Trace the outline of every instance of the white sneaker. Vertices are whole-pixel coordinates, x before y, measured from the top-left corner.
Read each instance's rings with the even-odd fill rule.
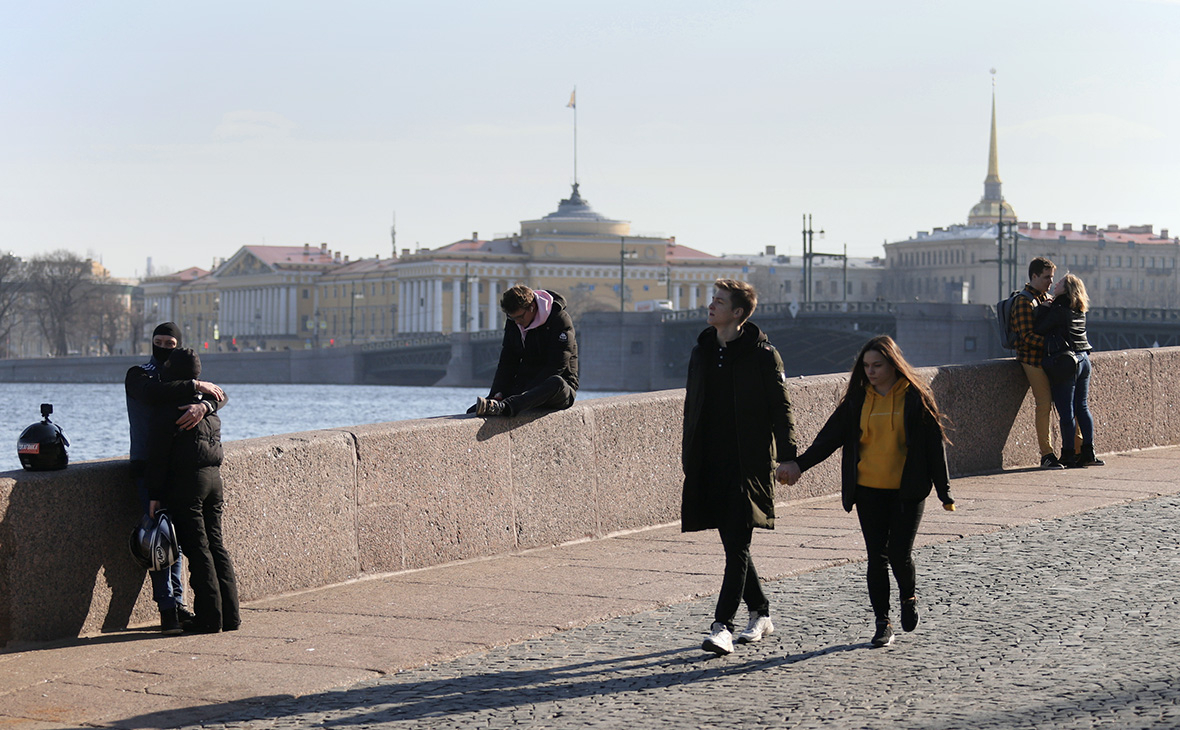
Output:
[[[750,643],[759,641],[765,636],[772,634],[774,631],[774,627],[770,617],[768,615],[756,614],[752,614],[748,625],[745,630],[738,635],[737,639],[739,643]]]
[[[733,652],[733,647],[732,634],[725,624],[720,622],[714,622],[711,627],[711,635],[702,643],[702,649],[712,652],[718,655],[727,655]]]

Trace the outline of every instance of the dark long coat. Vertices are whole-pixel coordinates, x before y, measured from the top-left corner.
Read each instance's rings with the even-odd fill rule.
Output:
[[[796,454],[793,417],[781,357],[765,335],[753,323],[747,322],[742,329],[742,336],[727,345],[732,364],[740,472],[741,485],[750,505],[750,524],[755,527],[774,529],[774,470],[777,462],[793,460]],[[706,492],[706,461],[710,455],[704,440],[705,367],[710,351],[717,343],[716,328],[708,327],[699,337],[690,357],[686,393],[682,447],[682,464],[684,475],[682,506],[682,532],[719,528],[717,515]]]

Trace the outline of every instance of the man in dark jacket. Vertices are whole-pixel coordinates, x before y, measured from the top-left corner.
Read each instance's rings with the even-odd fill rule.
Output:
[[[152,356],[146,364],[132,366],[125,375],[125,389],[130,431],[130,466],[143,512],[147,515],[149,498],[145,479],[150,435],[156,409],[171,410],[173,422],[183,430],[192,429],[215,408],[214,403],[225,398],[223,391],[213,383],[192,379],[164,382],[160,376],[162,368],[174,349],[181,344],[182,334],[179,326],[172,322],[165,322],[154,328],[152,340]],[[182,621],[193,618],[183,604],[183,562],[179,560],[165,570],[149,572],[153,588],[153,596],[161,614],[161,631],[172,634],[182,632]],[[198,393],[212,397],[210,401],[194,402]]]
[[[765,336],[748,318],[756,308],[757,296],[753,286],[736,280],[718,280],[708,310],[709,326],[700,336],[690,358],[686,393],[682,455],[683,472],[682,531],[718,529],[727,560],[711,633],[702,645],[705,650],[724,655],[733,652],[733,620],[743,598],[750,612],[749,625],[738,637],[739,643],[753,642],[774,631],[768,604],[749,553],[753,527],[773,529],[775,463],[794,460],[796,453],[793,421],[781,357]]]
[[[524,285],[517,285],[507,290],[500,299],[500,306],[507,316],[499,362],[488,398],[480,398],[468,412],[483,416],[516,415],[530,409],[540,408],[556,410],[569,408],[574,402],[578,385],[577,345],[572,321],[565,309],[565,300],[560,294],[546,290],[535,291]]]

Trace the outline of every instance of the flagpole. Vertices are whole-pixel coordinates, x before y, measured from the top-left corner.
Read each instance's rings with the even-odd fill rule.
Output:
[[[574,184],[576,188],[578,182],[577,169],[577,114],[576,91],[576,85],[571,93],[570,102],[566,105],[574,110],[573,146],[574,174]]]

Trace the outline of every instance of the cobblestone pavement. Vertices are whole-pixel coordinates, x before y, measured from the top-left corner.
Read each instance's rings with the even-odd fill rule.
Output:
[[[1180,679],[1176,656],[1180,648],[1180,497],[1168,497],[1104,509],[917,550],[922,619],[916,633],[900,634],[893,646],[875,651],[866,643],[873,630],[860,563],[768,583],[777,631],[767,639],[717,659],[699,650],[699,644],[711,620],[713,598],[677,605],[382,678],[334,692],[225,706],[221,720],[202,727],[246,729],[279,728],[745,728],[1180,728]],[[140,716],[126,726],[151,727],[151,716]]]

